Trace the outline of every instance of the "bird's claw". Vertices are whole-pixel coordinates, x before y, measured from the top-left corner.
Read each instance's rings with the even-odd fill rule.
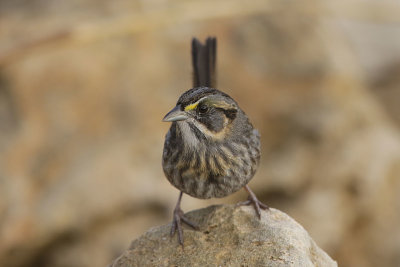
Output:
[[[183,240],[184,242],[183,235],[182,222],[186,224],[196,230],[200,229],[199,228],[198,225],[193,222],[186,217],[185,216],[182,210],[178,207],[174,210],[173,216],[173,220],[170,234],[172,238],[176,231],[178,232],[178,240],[179,244],[183,247]]]
[[[270,209],[269,208],[269,206],[263,203],[257,199],[256,195],[252,192],[248,186],[245,186],[245,190],[249,193],[248,200],[246,201],[241,202],[237,203],[237,206],[249,205],[253,205],[257,214],[260,219],[261,217],[261,209],[266,210]]]

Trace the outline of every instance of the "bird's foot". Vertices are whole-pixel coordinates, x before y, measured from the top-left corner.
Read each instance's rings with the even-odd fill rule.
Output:
[[[186,224],[196,230],[200,229],[199,228],[198,225],[186,218],[183,211],[179,208],[181,207],[176,207],[173,213],[173,220],[170,234],[172,238],[176,231],[178,232],[178,240],[179,244],[183,247],[183,240],[184,242],[183,235],[182,222]]]
[[[256,195],[250,189],[247,185],[243,188],[249,193],[248,199],[247,201],[241,202],[238,203],[237,206],[248,205],[253,205],[257,214],[260,219],[261,217],[261,209],[266,210],[270,209],[269,208],[269,206],[268,206],[257,199]]]
[[[181,200],[184,192],[180,192],[176,206],[173,213],[173,218],[171,230],[170,234],[172,238],[176,231],[178,232],[178,240],[179,244],[183,247],[183,235],[182,222],[185,223],[194,229],[197,230],[200,228],[194,223],[185,217],[184,213],[180,207]]]

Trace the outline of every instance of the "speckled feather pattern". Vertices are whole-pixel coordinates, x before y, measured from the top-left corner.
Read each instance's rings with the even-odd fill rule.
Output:
[[[191,89],[183,94],[178,101],[180,105],[185,106],[209,95],[220,95],[224,101],[236,107],[238,111],[236,117],[226,125],[223,134],[223,138],[218,138],[205,134],[205,126],[195,119],[173,122],[165,138],[162,166],[167,179],[177,188],[185,193],[194,197],[203,199],[224,197],[237,191],[248,183],[254,175],[258,166],[260,158],[260,137],[258,131],[254,129],[245,113],[238,107],[236,102],[226,94],[214,89],[205,87]]]

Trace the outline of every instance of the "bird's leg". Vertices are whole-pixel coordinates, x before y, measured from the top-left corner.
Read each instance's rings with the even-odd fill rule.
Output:
[[[181,222],[185,223],[191,227],[196,230],[198,230],[198,226],[194,223],[185,217],[180,205],[183,193],[182,191],[181,191],[175,208],[173,214],[173,220],[170,235],[173,236],[177,229],[178,235],[178,240],[179,244],[183,246],[183,231],[182,227]]]
[[[261,218],[261,209],[265,209],[263,210],[269,209],[269,207],[258,200],[256,196],[252,190],[247,185],[243,187],[249,193],[248,200],[243,202],[238,203],[237,205],[253,205],[259,218]]]

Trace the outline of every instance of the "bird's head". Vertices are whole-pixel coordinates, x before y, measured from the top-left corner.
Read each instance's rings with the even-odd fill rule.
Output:
[[[224,138],[231,128],[240,110],[236,102],[228,95],[218,90],[206,87],[199,87],[187,91],[180,97],[175,107],[171,111],[167,113],[163,120],[166,122],[184,122],[188,124],[189,128],[193,131],[199,130],[205,137],[215,139]]]

